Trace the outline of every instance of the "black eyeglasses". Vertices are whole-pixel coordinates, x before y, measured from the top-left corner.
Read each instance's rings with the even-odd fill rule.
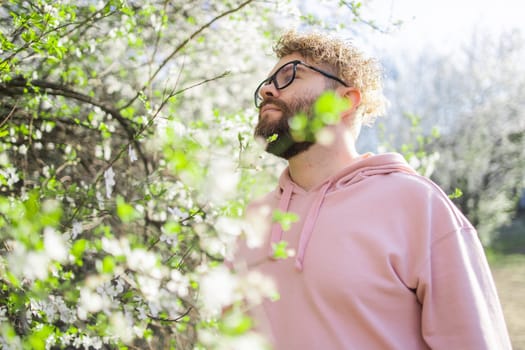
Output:
[[[265,85],[273,83],[276,89],[280,90],[285,88],[289,86],[294,80],[296,76],[297,67],[299,64],[315,71],[321,74],[326,77],[334,80],[338,82],[347,87],[349,86],[343,81],[339,78],[320,69],[313,66],[307,64],[299,60],[295,60],[284,64],[272,75],[261,82],[255,91],[254,98],[255,105],[258,109],[263,101],[263,97],[260,92],[261,88]]]

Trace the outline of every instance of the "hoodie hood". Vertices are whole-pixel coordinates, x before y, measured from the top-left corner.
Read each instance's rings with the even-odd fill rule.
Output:
[[[279,179],[279,188],[275,191],[279,201],[278,209],[283,212],[287,212],[293,196],[304,195],[308,193],[315,193],[314,199],[308,211],[301,230],[298,248],[296,254],[295,267],[302,272],[304,257],[306,253],[309,241],[325,198],[328,193],[347,188],[354,185],[371,176],[388,174],[400,172],[410,174],[416,174],[415,170],[411,167],[401,155],[396,153],[387,153],[379,155],[375,155],[368,153],[362,156],[337,173],[330,177],[310,191],[306,191],[293,182],[290,177],[288,167],[284,170]],[[273,258],[273,245],[282,240],[283,234],[283,230],[279,222],[272,223],[270,249],[269,255]]]

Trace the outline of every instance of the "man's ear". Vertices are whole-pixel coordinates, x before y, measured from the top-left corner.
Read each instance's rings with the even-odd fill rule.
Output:
[[[347,99],[349,103],[349,108],[341,114],[342,119],[348,119],[349,117],[353,117],[354,114],[361,102],[361,93],[357,88],[353,87],[341,87],[337,90],[340,96]]]

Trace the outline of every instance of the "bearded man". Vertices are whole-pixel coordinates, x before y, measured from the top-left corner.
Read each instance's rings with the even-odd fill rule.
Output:
[[[437,185],[414,171],[399,153],[359,154],[355,147],[362,125],[370,125],[385,110],[379,65],[349,43],[322,34],[287,32],[274,47],[279,61],[255,91],[255,103],[260,113],[254,136],[267,141],[266,151],[288,160],[288,166],[281,175],[277,188],[262,199],[254,201],[247,209],[247,217],[256,217],[266,223],[262,228],[268,234],[265,243],[259,247],[240,245],[235,263],[263,273],[275,281],[280,297],[277,301],[265,301],[260,312],[253,312],[257,327],[268,336],[275,349],[289,350],[300,349],[400,349],[404,350],[429,349],[511,349],[510,342],[498,296],[484,253],[475,229]],[[330,134],[330,143],[314,139],[297,139],[289,128],[292,118],[299,113],[314,119],[313,104],[325,91],[331,91],[347,102],[347,108],[340,112],[336,122],[325,126],[323,132]],[[297,214],[298,220],[286,231],[274,218],[276,212]],[[275,259],[274,249],[283,242],[296,253],[290,259]]]

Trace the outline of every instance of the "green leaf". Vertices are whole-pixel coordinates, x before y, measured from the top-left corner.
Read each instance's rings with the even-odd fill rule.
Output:
[[[278,210],[274,210],[272,218],[274,222],[278,222],[281,226],[284,231],[286,231],[290,229],[293,223],[298,221],[300,217],[296,214],[291,212],[284,212],[277,209]]]
[[[252,328],[253,324],[252,319],[248,316],[236,310],[229,313],[227,313],[220,325],[220,329],[224,335],[237,336],[241,335],[245,333]]]
[[[314,112],[317,117],[322,119],[325,124],[333,124],[337,123],[340,119],[340,114],[344,111],[351,107],[350,102],[347,98],[343,98],[339,96],[333,91],[327,91],[319,97],[314,105]]]
[[[273,142],[278,139],[278,134],[274,133],[276,134],[273,134],[266,139],[266,142],[269,143]]]
[[[121,220],[125,223],[128,223],[133,221],[137,219],[140,215],[131,205],[125,202],[122,196],[117,196],[116,205],[117,203],[117,214]]]
[[[453,193],[448,195],[449,198],[451,199],[455,199],[460,197],[464,194],[463,193],[460,188],[455,188],[455,189]]]
[[[82,258],[84,251],[86,250],[87,242],[85,239],[82,239],[75,241],[70,251],[71,254],[76,258]]]
[[[28,349],[37,350],[42,350],[46,349],[46,341],[47,339],[53,331],[52,327],[48,325],[43,325],[41,328],[29,335],[28,339],[25,345],[29,345]]]
[[[283,240],[281,241],[276,243],[272,243],[273,257],[275,259],[286,259],[290,256],[289,255],[287,247],[289,243]]]
[[[114,270],[116,265],[115,260],[112,256],[105,256],[102,262],[102,272],[105,273],[112,273]]]

